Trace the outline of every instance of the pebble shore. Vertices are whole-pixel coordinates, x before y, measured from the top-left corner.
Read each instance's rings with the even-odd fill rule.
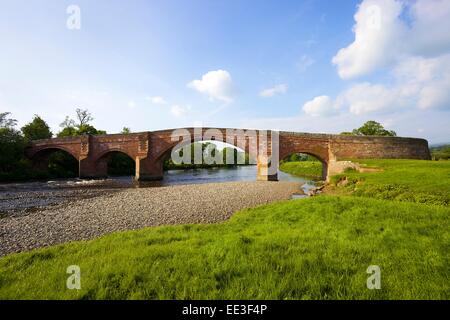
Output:
[[[229,219],[233,213],[239,210],[284,199],[289,199],[292,194],[299,191],[299,183],[295,182],[234,182],[171,186],[154,188],[130,188],[105,192],[99,192],[92,196],[72,200],[37,208],[18,214],[3,214],[0,218],[0,256],[32,249],[71,241],[92,239],[112,232],[138,229],[151,226],[196,223],[215,223]],[[17,204],[17,199],[11,199],[12,203]]]

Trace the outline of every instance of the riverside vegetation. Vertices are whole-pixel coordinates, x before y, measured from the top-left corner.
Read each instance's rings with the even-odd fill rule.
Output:
[[[94,240],[70,243],[7,256],[0,259],[0,298],[79,299],[450,299],[450,210],[448,206],[450,191],[450,161],[378,160],[359,161],[362,166],[377,168],[371,172],[348,172],[332,177],[331,185],[326,188],[329,194],[298,200],[283,201],[244,210],[233,215],[229,221],[208,225],[195,224],[156,227],[110,234]],[[81,290],[66,289],[66,268],[74,263],[81,267]],[[381,270],[381,290],[369,290],[366,286],[369,265],[379,265]]]

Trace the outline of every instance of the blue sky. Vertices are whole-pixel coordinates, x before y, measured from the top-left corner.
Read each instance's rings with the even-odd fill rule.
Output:
[[[119,132],[124,125],[135,131],[142,131],[191,126],[212,126],[336,133],[350,130],[371,119],[376,120],[403,136],[425,137],[432,143],[448,142],[450,135],[450,36],[446,35],[450,27],[450,2],[436,0],[294,1],[203,0],[199,1],[138,1],[98,0],[94,1],[2,0],[0,15],[0,112],[10,111],[22,126],[36,114],[42,116],[56,133],[66,115],[74,116],[75,107],[88,108],[95,118],[94,125],[111,133]],[[81,12],[80,29],[71,30],[65,25],[72,14],[66,12],[69,5],[77,5]]]

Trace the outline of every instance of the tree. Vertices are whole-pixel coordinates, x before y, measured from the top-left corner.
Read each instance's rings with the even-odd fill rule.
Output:
[[[450,158],[450,145],[443,145],[439,146],[431,147],[430,150],[432,157],[435,160],[449,160]]]
[[[12,128],[17,124],[17,120],[13,119],[8,119],[11,113],[9,112],[3,112],[5,113],[0,113],[0,128]]]
[[[24,175],[26,170],[26,161],[24,158],[25,141],[19,131],[15,127],[17,120],[9,118],[10,112],[0,113],[0,155],[1,153],[0,162],[0,180],[6,179],[7,180],[11,180],[15,178],[19,175]]]
[[[355,129],[351,132],[351,135],[368,136],[396,136],[396,132],[392,130],[387,130],[379,123],[375,121],[367,121],[364,125],[357,129]],[[344,132],[341,134],[345,135],[349,135],[350,133],[348,132]]]
[[[120,132],[123,134],[129,134],[131,133],[131,129],[128,127],[123,127],[122,131]]]
[[[81,126],[78,129],[77,135],[83,135],[87,134],[90,135],[97,135],[106,134],[106,131],[102,130],[97,130],[96,128],[91,125],[87,125],[89,124]]]
[[[21,128],[21,130],[23,134],[25,139],[29,141],[31,140],[46,139],[51,138],[53,134],[52,133],[48,125],[42,118],[37,115],[34,115],[34,117],[32,121]]]
[[[59,125],[62,129],[57,135],[58,137],[75,136],[83,135],[87,134],[94,135],[106,134],[106,131],[102,130],[98,130],[89,123],[94,119],[91,114],[88,110],[83,110],[77,107],[76,111],[77,121],[74,120],[67,116],[63,122]]]
[[[79,123],[78,126],[81,127],[89,124],[93,119],[92,115],[91,114],[87,109],[83,110],[77,107],[76,112]]]

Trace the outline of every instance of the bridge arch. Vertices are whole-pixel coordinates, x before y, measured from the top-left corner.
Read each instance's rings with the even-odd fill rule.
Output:
[[[170,159],[172,151],[176,150],[174,149],[181,149],[187,146],[190,146],[195,143],[209,143],[207,142],[213,143],[216,141],[218,141],[224,144],[224,148],[235,148],[240,151],[242,152],[246,152],[246,151],[235,144],[231,144],[226,141],[225,139],[223,140],[210,140],[196,139],[192,139],[192,141],[185,142],[181,143],[180,144],[176,143],[164,149],[164,151],[159,154],[157,160],[163,162],[169,159]]]
[[[242,150],[247,153],[249,152],[249,143],[251,138],[246,137],[244,149],[242,149],[239,142],[235,137],[232,142],[227,140],[226,132],[222,129],[215,129],[211,128],[207,129],[198,135],[186,129],[186,136],[180,138],[184,138],[177,141],[171,141],[164,146],[155,156],[156,161],[162,161],[167,160],[170,156],[172,151],[176,148],[182,148],[188,145],[199,142],[204,142],[217,141],[234,147]],[[208,134],[208,130],[216,130],[217,135],[210,131]]]
[[[51,145],[43,147],[36,149],[31,149],[33,150],[27,152],[28,157],[32,160],[37,157],[44,154],[49,154],[53,152],[59,151],[63,151],[69,154],[75,158],[77,160],[79,160],[79,155],[69,148],[64,146],[56,145],[57,146]]]
[[[97,162],[104,158],[108,156],[108,154],[115,153],[121,153],[126,155],[132,159],[135,160],[136,156],[127,150],[120,148],[109,148],[97,154],[95,158],[94,157],[94,162]]]
[[[60,146],[49,146],[35,150],[31,153],[27,153],[30,159],[33,167],[39,177],[63,178],[70,177],[77,177],[79,174],[79,162],[78,155],[74,153],[68,148]]]
[[[313,157],[320,161],[322,166],[321,177],[324,182],[327,178],[328,172],[328,160],[324,157],[320,155],[317,153],[309,151],[295,151],[293,152],[284,152],[280,158],[280,164],[282,163],[281,162],[289,157],[294,154],[305,154]],[[301,150],[303,149],[298,149]]]
[[[98,177],[107,177],[113,175],[134,175],[136,170],[136,159],[134,155],[126,150],[119,148],[110,148],[99,153],[93,161],[96,173]]]

